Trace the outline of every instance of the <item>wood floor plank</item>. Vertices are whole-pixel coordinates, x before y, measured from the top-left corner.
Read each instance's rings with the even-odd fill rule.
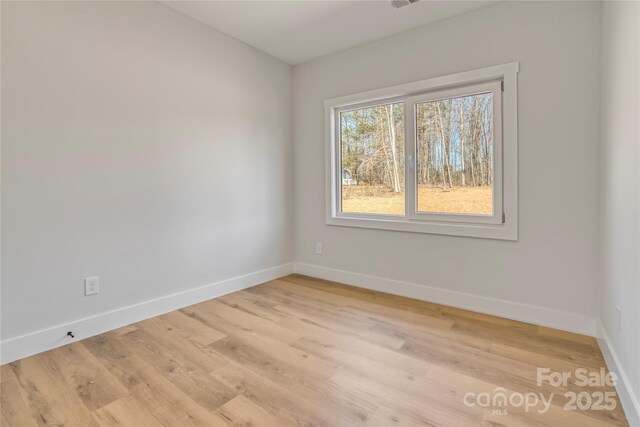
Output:
[[[175,311],[159,316],[160,320],[174,326],[174,328],[180,331],[193,340],[205,346],[225,337],[226,335],[218,331],[203,324],[179,311]]]
[[[335,412],[343,414],[345,418],[357,423],[366,418],[375,411],[376,407],[371,401],[359,399],[348,390],[338,387],[334,387],[327,381],[336,373],[337,366],[309,354],[285,345],[277,345],[277,343],[257,343],[263,340],[257,337],[251,342],[243,341],[227,338],[211,345],[215,349],[226,356],[245,369],[262,377],[285,387],[292,392],[306,400],[316,402],[317,407],[324,408],[326,412]]]
[[[276,280],[260,286],[249,289],[246,291],[277,299],[284,299],[294,305],[304,302],[314,305],[328,307],[334,310],[338,307],[341,312],[347,311],[356,314],[362,318],[374,321],[393,322],[400,319],[422,327],[448,329],[453,325],[452,320],[442,318],[440,311],[435,311],[431,308],[427,309],[418,308],[411,306],[410,310],[402,306],[395,305],[381,299],[377,296],[373,297],[367,293],[364,298],[356,298],[358,289],[345,291],[341,289],[338,295],[332,293],[333,287],[301,287],[295,282],[284,280]],[[346,298],[341,294],[346,293]]]
[[[231,364],[212,373],[214,377],[237,391],[249,400],[290,423],[299,426],[315,426],[319,427],[342,426],[356,426],[363,425],[367,418],[365,414],[358,414],[351,411],[344,412],[337,408],[329,410],[323,402],[305,398],[304,394],[299,394],[300,389],[291,389],[283,385],[271,381],[239,365]]]
[[[244,427],[248,426],[257,427],[285,427],[294,426],[288,420],[278,417],[270,412],[255,404],[243,396],[239,395],[219,408],[218,412],[230,426],[237,427]]]
[[[417,373],[405,370],[403,365],[399,363],[394,365],[389,364],[350,350],[319,343],[316,341],[304,338],[293,345],[297,348],[300,348],[317,356],[336,363],[340,363],[342,367],[372,379],[388,387],[396,388],[411,393],[422,392],[417,389],[417,384],[421,384],[420,378],[426,378],[428,370],[432,368],[424,364],[424,369]]]
[[[339,370],[330,381],[345,388],[357,391],[363,398],[373,400],[383,406],[389,406],[404,414],[409,415],[424,424],[431,425],[466,426],[475,424],[482,414],[481,409],[471,408],[455,403],[455,407],[443,405],[441,401],[436,401],[429,399],[424,399],[424,395],[417,388],[411,393],[405,392],[396,388],[388,387],[371,380],[368,376],[353,373],[346,370]]]
[[[506,326],[490,327],[479,322],[472,324],[464,324],[454,323],[452,329],[459,333],[468,335],[483,339],[492,342],[496,342],[528,350],[529,352],[534,353],[550,355],[557,358],[578,363],[585,366],[596,367],[600,365],[596,354],[593,348],[590,344],[585,344],[555,336],[538,334],[538,332],[510,330]]]
[[[215,351],[248,368],[255,370],[259,369],[262,373],[271,372],[277,377],[286,375],[290,381],[311,384],[328,379],[334,374],[338,366],[303,351],[267,338],[258,336],[245,337],[228,337],[210,345]]]
[[[50,354],[65,380],[75,391],[89,411],[93,411],[103,406],[129,394],[128,389],[108,370],[81,343],[75,343],[51,350]]]
[[[284,292],[278,289],[270,292],[268,287],[255,288],[255,295],[260,295],[271,299],[275,305],[272,310],[313,322],[322,324],[330,329],[339,331],[393,348],[398,348],[404,343],[401,339],[391,336],[377,333],[372,329],[378,322],[356,308],[347,306],[341,306],[335,298],[331,298],[327,295],[310,295],[310,291],[305,291],[301,294],[288,289]],[[275,281],[269,284],[274,286],[279,283]],[[447,328],[451,325],[447,324]]]
[[[614,410],[565,410],[566,393],[616,392],[613,387],[584,387],[572,376],[565,385],[536,384],[537,367],[567,373],[583,367],[594,373],[606,365],[595,339],[548,328],[298,275],[290,276],[172,312],[2,366],[0,370],[0,419],[2,426],[206,426],[388,427],[393,426],[566,426],[628,426],[618,396]],[[497,392],[509,395],[540,393],[551,402],[544,413],[509,404],[504,412],[479,403],[479,396]]]
[[[430,427],[435,425],[426,420],[420,418],[410,414],[404,413],[404,411],[390,409],[383,406],[380,406],[376,412],[367,420],[366,427]]]
[[[475,378],[495,384],[507,384],[517,392],[528,392],[536,382],[536,366],[522,361],[499,356],[482,350],[446,345],[432,345],[419,341],[409,341],[399,350],[403,353],[447,369],[453,372],[466,374]],[[566,387],[555,388],[545,382],[539,387],[540,391],[549,393],[560,391],[564,392],[568,391]]]
[[[553,337],[559,337],[565,340],[569,340],[584,344],[590,345],[599,352],[599,348],[596,341],[593,337],[551,328],[547,327],[539,326],[538,325],[537,332],[542,335],[547,335]]]
[[[11,426],[23,426],[36,425],[37,423],[33,416],[34,414],[29,409],[27,404],[22,397],[21,392],[17,384],[13,379],[4,379],[0,383],[0,425]]]
[[[360,288],[329,281],[317,279],[297,274],[293,274],[271,282],[262,286],[281,286],[286,283],[305,287],[332,295],[339,295],[345,298],[336,298],[337,301],[343,300],[353,303],[365,303],[375,308],[375,312],[384,312],[389,308],[395,317],[406,315],[416,315],[423,322],[429,322],[437,320],[450,323],[454,322],[474,324],[479,321],[491,324],[493,327],[506,326],[510,329],[535,332],[540,328],[536,325],[512,320],[442,305]]]
[[[82,345],[96,357],[109,371],[115,377],[119,379],[122,384],[130,390],[135,386],[140,383],[141,379],[140,375],[126,363],[126,358],[134,354],[133,347],[124,343],[120,337],[129,332],[139,331],[139,327],[131,328],[116,334],[103,334],[88,338],[82,341]]]
[[[281,324],[304,332],[306,337],[292,344],[293,347],[306,351],[309,348],[315,348],[317,352],[324,354],[329,352],[334,349],[345,353],[351,353],[392,366],[401,365],[407,372],[419,375],[426,371],[431,364],[416,357],[414,357],[346,335],[342,335],[325,329],[316,325],[294,318],[289,318],[280,322]],[[338,356],[331,361],[338,364],[342,363]]]
[[[443,367],[433,367],[428,373],[427,380],[432,387],[436,389],[447,390],[448,396],[458,396],[458,399],[451,399],[455,402],[464,402],[464,395],[470,392],[477,396],[483,393],[491,394],[498,390],[503,390],[506,395],[532,393],[542,393],[548,400],[554,392],[555,398],[551,399],[551,405],[546,413],[539,413],[538,409],[544,409],[541,401],[537,406],[527,410],[522,406],[510,405],[506,407],[508,414],[494,418],[488,416],[493,414],[493,410],[489,408],[484,409],[482,420],[489,418],[499,420],[506,425],[518,425],[545,426],[552,420],[554,426],[563,426],[570,427],[586,425],[601,426],[603,422],[598,415],[594,418],[585,415],[594,415],[603,411],[566,411],[562,408],[566,402],[562,389],[549,392],[537,387],[532,387],[520,392],[515,389],[519,384],[508,381],[504,381],[499,384],[488,382],[471,375],[459,372],[455,372]],[[610,425],[605,421],[603,425]]]
[[[200,369],[204,372],[209,372],[221,366],[225,361],[219,358],[206,346],[190,339],[189,336],[173,326],[164,322],[158,318],[152,318],[139,323],[140,329],[121,336],[123,340],[134,341],[146,348],[151,349],[155,354],[162,355],[168,355],[187,366],[192,365]]]
[[[227,335],[241,335],[252,332],[268,336],[283,342],[293,342],[300,338],[300,334],[282,327],[275,322],[267,320],[258,316],[236,309],[221,303],[214,300],[210,300],[181,310],[185,314],[223,332]]]
[[[95,426],[96,424],[89,411],[76,391],[68,386],[59,368],[55,363],[50,352],[46,352],[14,362],[9,365],[16,377],[20,391],[36,423],[43,426],[58,425],[86,427]]]
[[[401,347],[405,342],[400,338],[375,331],[376,322],[353,313],[348,313],[344,311],[333,311],[318,309],[310,305],[304,305],[296,304],[296,306],[288,305],[277,305],[272,309],[277,311],[302,320],[345,335],[349,335],[362,340],[379,344],[390,348],[397,349]]]
[[[101,426],[120,427],[134,426],[155,427],[165,427],[143,403],[141,403],[135,396],[130,395],[103,407],[93,413],[94,420]]]
[[[135,355],[130,357],[130,362],[144,379],[143,383],[137,386],[133,394],[149,411],[165,425],[192,425],[203,426],[210,425],[211,421],[217,419],[211,415],[216,409],[235,397],[237,393],[205,374],[199,375],[201,381],[207,384],[209,395],[205,397],[204,402],[198,398],[199,394],[193,392],[197,387],[184,389],[175,381],[176,377],[168,378],[159,371],[153,363]],[[206,404],[214,399],[215,404],[211,405]]]
[[[170,352],[163,351],[163,347],[155,345],[150,336],[145,336],[143,331],[136,331],[122,337],[124,341],[128,339],[137,357],[141,358],[151,364],[154,368],[153,374],[170,381],[182,392],[186,393],[201,406],[212,412],[237,395],[235,392],[206,374],[212,369],[216,369],[227,364],[227,361],[223,359],[212,350],[208,348],[205,354],[212,357],[212,364],[203,364],[192,363],[193,358],[174,357],[175,352]],[[120,363],[127,366],[127,371],[138,376],[139,382],[150,383],[155,379],[141,375],[149,371],[141,370],[135,365],[131,365],[131,360],[128,358]],[[201,353],[198,358],[203,357]]]
[[[275,303],[274,303],[247,292],[241,291],[220,298],[216,300],[235,309],[240,310],[252,315],[272,321],[277,321],[287,316],[272,309]]]

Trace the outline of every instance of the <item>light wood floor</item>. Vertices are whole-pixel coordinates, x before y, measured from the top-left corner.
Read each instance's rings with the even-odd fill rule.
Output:
[[[2,426],[56,425],[61,426],[254,426],[416,426],[420,425],[467,426],[555,426],[628,425],[618,401],[615,411],[564,411],[566,391],[614,391],[610,388],[582,388],[572,379],[566,387],[536,386],[536,367],[546,367],[556,371],[572,371],[583,366],[595,372],[605,365],[595,339],[452,308],[369,291],[297,275],[284,278],[174,312],[2,366],[1,377]],[[464,404],[465,394],[489,392],[501,386],[507,392],[556,394],[547,413],[509,405],[507,415],[495,414],[492,409]]]

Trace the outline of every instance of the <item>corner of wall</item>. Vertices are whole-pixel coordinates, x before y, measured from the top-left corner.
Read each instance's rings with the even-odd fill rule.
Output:
[[[600,318],[598,317],[596,327],[596,337],[609,371],[617,374],[617,380],[616,389],[630,426],[635,427],[640,427],[640,401],[634,391],[630,379],[623,367],[616,351]]]

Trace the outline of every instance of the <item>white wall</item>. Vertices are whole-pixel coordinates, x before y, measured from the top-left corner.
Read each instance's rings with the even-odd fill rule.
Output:
[[[596,2],[502,2],[482,9],[294,67],[295,261],[539,306],[594,318],[598,267],[598,224],[599,58],[601,5]],[[323,99],[514,61],[519,61],[519,241],[515,242],[325,226]],[[315,255],[315,242],[324,243],[324,255]]]
[[[291,67],[155,2],[2,2],[2,340],[62,323],[281,264],[292,260]],[[84,297],[83,277],[100,275],[100,295]]]
[[[598,313],[606,333],[625,373],[636,399],[640,398],[640,29],[640,2],[605,2],[603,12],[601,135],[601,199],[602,219],[601,236],[602,240],[601,251],[603,265],[599,298]],[[622,308],[619,328],[616,304]],[[636,410],[640,414],[640,406]]]

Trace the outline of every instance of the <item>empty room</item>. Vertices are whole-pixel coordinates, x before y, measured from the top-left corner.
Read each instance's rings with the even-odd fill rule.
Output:
[[[0,422],[1,427],[56,426],[369,427],[466,426],[640,426],[640,1],[434,1],[430,0],[190,1],[0,1],[0,129],[1,145]]]

